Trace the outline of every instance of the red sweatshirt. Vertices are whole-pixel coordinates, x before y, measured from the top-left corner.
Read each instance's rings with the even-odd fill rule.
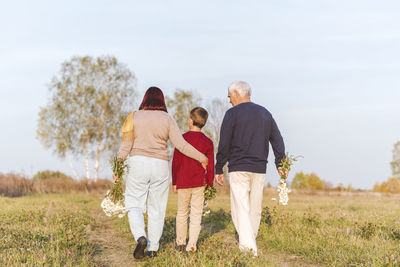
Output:
[[[173,185],[177,185],[177,189],[182,188],[191,188],[203,186],[205,183],[209,186],[213,186],[214,174],[214,153],[213,142],[205,135],[202,132],[190,131],[183,134],[184,139],[200,152],[207,156],[208,162],[207,170],[205,170],[199,162],[184,155],[175,148],[172,164],[172,175]]]

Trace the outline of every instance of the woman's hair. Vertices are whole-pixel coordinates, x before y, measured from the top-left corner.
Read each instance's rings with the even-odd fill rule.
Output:
[[[162,90],[157,87],[150,87],[146,92],[143,98],[141,105],[140,104],[139,110],[158,110],[167,112],[167,108],[165,102],[164,96]]]

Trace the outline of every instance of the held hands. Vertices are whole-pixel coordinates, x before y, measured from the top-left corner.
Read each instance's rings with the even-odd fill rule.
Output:
[[[282,168],[280,167],[277,169],[280,176],[281,177],[285,177],[285,180],[287,178],[289,173],[289,169],[286,169],[286,171],[284,174]]]
[[[215,176],[216,182],[219,184],[217,185],[223,186],[224,184],[224,174],[216,174]]]

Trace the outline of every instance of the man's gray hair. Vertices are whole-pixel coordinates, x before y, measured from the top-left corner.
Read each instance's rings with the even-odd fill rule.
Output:
[[[251,89],[250,85],[246,82],[242,81],[236,81],[231,84],[228,89],[230,93],[232,93],[236,91],[241,97],[249,96],[250,98],[251,94]]]

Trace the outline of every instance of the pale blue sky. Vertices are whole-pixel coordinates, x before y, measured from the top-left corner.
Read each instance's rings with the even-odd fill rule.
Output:
[[[340,182],[360,188],[371,188],[375,182],[386,180],[391,174],[390,163],[393,144],[400,139],[400,28],[400,1],[326,1],[320,0],[298,1],[163,1],[0,1],[0,173],[13,171],[31,175],[39,170],[52,169],[71,173],[66,162],[59,160],[40,144],[35,135],[39,107],[46,104],[48,95],[47,84],[58,71],[62,62],[76,55],[114,55],[137,75],[140,97],[148,86],[157,85],[170,95],[176,87],[197,90],[204,98],[217,97],[225,98],[228,85],[235,80],[245,80],[253,87],[253,101],[265,106],[274,115],[283,135],[289,152],[306,156],[295,167],[290,177],[297,171],[314,172],[324,179],[336,184]],[[277,179],[270,156],[268,181],[276,185]],[[83,177],[83,163],[75,162]]]

